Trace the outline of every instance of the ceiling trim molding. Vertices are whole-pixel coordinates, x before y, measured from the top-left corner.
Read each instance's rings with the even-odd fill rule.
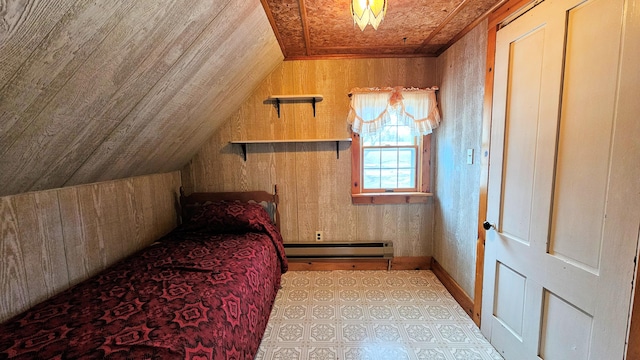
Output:
[[[502,21],[510,15],[518,11],[522,8],[535,1],[536,0],[510,0],[502,2],[503,7],[494,10],[489,16],[489,28],[497,27]]]
[[[300,13],[302,26],[304,35],[305,45],[305,49],[307,56],[311,55],[311,51],[310,34],[308,23],[307,12],[306,5],[304,0],[298,0],[299,4]]]
[[[502,0],[497,3],[484,13],[475,20],[470,23],[466,26],[457,34],[444,46],[437,51],[437,56],[441,55],[446,50],[472,30],[479,24],[490,16],[494,12],[510,0]]]
[[[545,0],[532,0],[502,20],[498,25],[498,30],[506,26],[524,14],[538,5]]]
[[[464,6],[468,4],[468,0],[463,0],[442,22],[439,26],[434,29],[429,35],[415,51],[417,53],[423,50],[436,35],[454,18],[455,18],[460,11],[464,8]]]
[[[414,53],[408,54],[342,54],[320,55],[296,56],[286,57],[284,61],[316,60],[332,60],[355,59],[394,58],[434,58],[438,56],[434,52],[433,54],[421,53],[418,54]]]
[[[362,49],[371,50],[371,47],[365,46],[322,46],[320,47],[314,47],[313,50],[341,50],[358,49]],[[379,46],[376,46],[375,49],[393,49],[402,50],[407,49],[411,50],[413,47],[409,46],[399,45],[383,45]],[[406,54],[416,53],[412,51]]]

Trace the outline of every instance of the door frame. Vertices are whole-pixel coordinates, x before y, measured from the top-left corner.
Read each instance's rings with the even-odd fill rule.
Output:
[[[479,195],[479,206],[477,226],[478,234],[476,250],[476,272],[474,294],[473,314],[472,318],[478,327],[480,327],[481,317],[485,247],[486,237],[486,232],[483,227],[483,223],[486,219],[489,172],[489,154],[491,139],[491,128],[494,82],[494,73],[497,32],[501,24],[524,9],[529,5],[541,1],[537,0],[505,0],[497,8],[489,13],[488,20],[487,52],[486,56],[482,130],[481,134],[481,171]],[[634,287],[632,291],[634,298],[630,312],[629,328],[627,341],[626,358],[632,355],[640,354],[640,286],[635,285],[640,276],[640,266],[636,266],[636,276],[634,280]]]

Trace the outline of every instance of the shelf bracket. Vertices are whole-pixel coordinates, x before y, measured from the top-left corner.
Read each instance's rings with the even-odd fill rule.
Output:
[[[316,97],[313,97],[312,100],[313,116],[316,117]]]
[[[280,117],[280,99],[278,98],[276,98],[276,101],[275,105],[277,109],[277,113],[279,119]]]
[[[246,143],[242,143],[241,145],[240,143],[242,151],[244,160],[246,163],[247,159],[247,145]]]

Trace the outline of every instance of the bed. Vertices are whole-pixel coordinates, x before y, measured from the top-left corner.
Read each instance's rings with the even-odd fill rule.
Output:
[[[40,304],[0,325],[0,359],[63,359],[76,358],[99,359],[253,359],[262,338],[276,294],[280,286],[281,274],[287,270],[287,263],[278,226],[277,195],[264,192],[243,193],[199,193],[181,197],[183,224],[149,247],[118,263],[99,274]],[[265,202],[272,213],[265,210]]]

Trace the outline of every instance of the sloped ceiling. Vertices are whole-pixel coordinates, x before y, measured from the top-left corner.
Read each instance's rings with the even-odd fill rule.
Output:
[[[213,132],[251,93],[260,81],[282,61],[283,56],[260,0],[183,0],[179,1],[83,0],[0,1],[0,196],[77,184],[176,170],[186,164]]]

